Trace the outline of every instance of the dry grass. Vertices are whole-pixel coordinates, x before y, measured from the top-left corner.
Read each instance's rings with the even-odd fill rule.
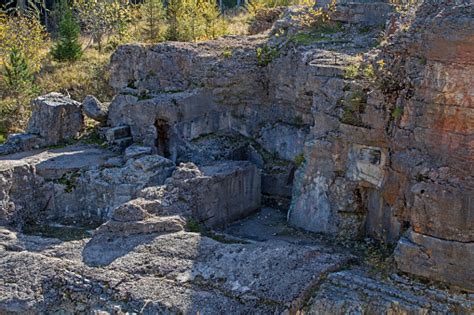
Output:
[[[249,27],[253,17],[246,9],[242,8],[231,9],[227,10],[224,14],[224,18],[227,23],[227,33],[231,35],[247,35],[249,31]]]
[[[110,57],[110,53],[105,52],[101,53],[94,49],[89,48],[84,53],[80,60],[72,63],[57,62],[51,59],[46,60],[41,71],[37,77],[36,82],[40,90],[41,94],[57,91],[58,92],[69,93],[73,99],[80,101],[87,95],[90,94],[95,96],[102,101],[110,101],[113,95],[113,91],[108,84],[109,73],[108,72],[108,65]]]

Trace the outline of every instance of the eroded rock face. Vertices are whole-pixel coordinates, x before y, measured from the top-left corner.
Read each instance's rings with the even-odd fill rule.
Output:
[[[472,152],[473,114],[473,96],[468,87],[473,71],[473,40],[474,24],[472,18],[473,6],[466,4],[431,4],[427,2],[420,7],[407,33],[397,33],[375,58],[386,63],[379,77],[381,83],[378,89],[354,91],[366,96],[362,113],[337,115],[337,102],[327,102],[315,93],[315,123],[305,150],[306,162],[296,175],[296,181],[289,221],[308,230],[346,236],[356,231],[369,234],[389,242],[396,242],[409,226],[409,235],[400,240],[396,254],[398,265],[401,270],[444,281],[471,289],[473,269],[461,257],[472,257],[473,228],[472,175],[469,171],[474,163]],[[445,255],[448,251],[458,258],[451,262]],[[348,100],[355,100],[353,93]]]
[[[43,178],[37,175],[35,167],[27,164],[19,165],[10,164],[8,166],[3,163],[0,167],[0,225],[16,225],[21,227],[26,223],[32,223],[41,222],[53,197],[51,183],[46,183]]]

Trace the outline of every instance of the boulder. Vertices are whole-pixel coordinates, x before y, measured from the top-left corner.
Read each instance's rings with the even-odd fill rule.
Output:
[[[99,122],[105,122],[107,121],[108,113],[108,104],[106,103],[102,103],[95,97],[91,95],[87,95],[83,101],[82,106],[83,106],[83,110],[86,116],[90,118]]]
[[[81,109],[81,104],[62,94],[58,93],[51,93],[46,95],[38,97],[32,101],[32,114],[27,129],[27,133],[38,135],[44,139],[44,145],[55,145],[78,136],[84,128],[84,118]]]

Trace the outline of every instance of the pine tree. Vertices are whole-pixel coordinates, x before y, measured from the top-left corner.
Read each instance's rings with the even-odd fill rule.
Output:
[[[13,48],[9,55],[8,62],[4,65],[4,69],[3,76],[5,81],[11,90],[16,93],[19,93],[28,88],[32,84],[33,80],[33,75],[29,67],[25,57],[23,53],[18,48]]]
[[[53,57],[57,60],[62,61],[74,61],[79,59],[82,55],[82,49],[81,45],[79,41],[80,32],[80,28],[78,23],[74,17],[71,10],[67,9],[64,14],[59,25],[59,39],[53,47],[51,52]]]
[[[183,9],[182,0],[169,0],[168,2],[167,9],[166,13],[167,13],[168,26],[167,37],[168,40],[176,41],[180,39],[179,32],[178,27],[179,29],[179,21],[183,14]]]
[[[221,35],[225,33],[226,29],[226,25],[221,18],[219,9],[216,3],[212,0],[198,0],[198,10],[202,18],[202,27],[203,39],[214,39]]]
[[[145,25],[142,29],[142,32],[146,41],[153,42],[160,41],[162,36],[162,28],[163,22],[165,18],[165,13],[163,5],[162,0],[147,0],[141,5],[142,16],[145,21]]]

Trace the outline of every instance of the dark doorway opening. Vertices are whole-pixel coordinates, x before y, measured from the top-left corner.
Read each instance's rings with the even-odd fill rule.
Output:
[[[169,137],[169,133],[170,127],[167,121],[163,119],[157,119],[155,123],[155,127],[157,132],[157,139],[156,137],[155,145],[157,149],[157,153],[162,156],[166,158],[170,158],[170,149],[169,144],[170,140]]]

